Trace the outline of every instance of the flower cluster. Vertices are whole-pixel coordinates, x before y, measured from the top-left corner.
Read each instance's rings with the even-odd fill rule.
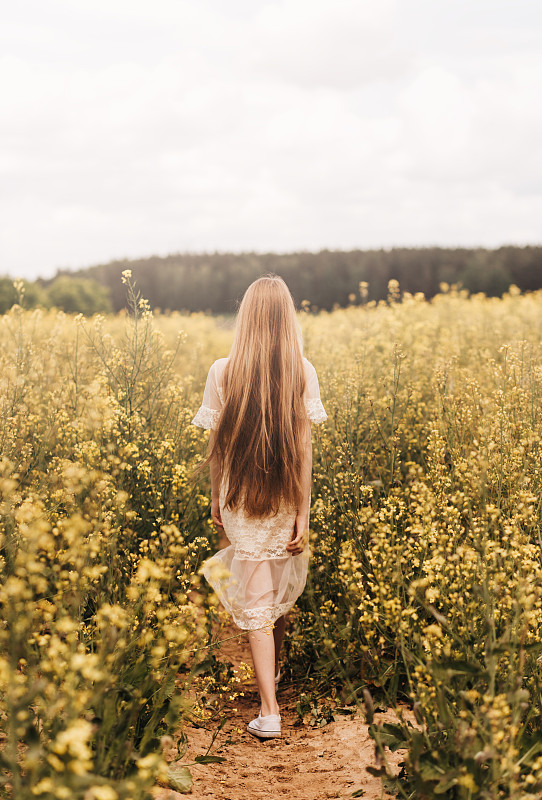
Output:
[[[25,311],[18,305],[0,319],[0,408],[0,705],[3,796],[24,800],[37,797],[94,800],[136,800],[150,797],[150,787],[165,772],[160,741],[167,734],[183,736],[182,727],[202,706],[197,687],[214,622],[205,609],[209,593],[197,573],[213,535],[208,519],[208,495],[190,478],[201,453],[202,436],[189,423],[197,398],[192,388],[198,360],[181,361],[180,315],[156,322],[125,274],[133,301],[129,316],[87,319],[55,312]],[[221,675],[226,667],[215,660],[204,668],[209,681],[214,680],[213,718],[238,690],[235,676]]]
[[[294,616],[294,635],[289,642],[290,663],[314,664],[315,694],[342,685],[342,702],[370,686],[388,705],[399,699],[413,704],[425,738],[404,722],[402,745],[410,750],[398,790],[420,796],[434,796],[456,785],[488,793],[484,796],[521,797],[542,787],[536,732],[541,711],[542,587],[540,496],[542,492],[542,418],[539,412],[542,393],[542,293],[521,296],[514,290],[501,299],[473,296],[448,285],[430,302],[400,294],[397,282],[390,282],[390,300],[303,318],[306,352],[317,368],[329,421],[315,437],[312,524],[313,558],[309,586]],[[389,731],[372,729],[379,744],[395,741]]]
[[[501,299],[474,295],[444,284],[432,302],[405,293],[391,280],[387,302],[368,301],[369,286],[360,284],[361,305],[316,314],[306,300],[300,318],[307,356],[316,366],[329,421],[314,430],[310,571],[307,590],[291,614],[286,669],[299,680],[300,714],[315,721],[332,719],[334,705],[350,702],[369,690],[388,705],[400,700],[411,705],[416,725],[398,709],[398,725],[370,728],[385,769],[385,747],[406,747],[407,753],[396,787],[403,795],[526,798],[542,791],[542,765],[537,728],[542,710],[542,586],[540,497],[542,493],[542,294],[511,291]],[[90,319],[15,307],[0,319],[0,712],[4,736],[0,743],[6,797],[115,800],[147,798],[153,782],[166,774],[159,739],[180,730],[183,719],[213,725],[241,691],[245,676],[216,655],[226,618],[198,573],[202,562],[216,544],[209,518],[209,484],[192,476],[206,446],[207,434],[188,424],[199,403],[209,364],[228,352],[232,339],[231,320],[204,315],[154,314],[138,293],[127,269],[128,314]]]

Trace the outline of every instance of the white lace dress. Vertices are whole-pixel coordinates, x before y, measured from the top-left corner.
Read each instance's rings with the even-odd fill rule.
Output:
[[[227,487],[223,483],[220,489],[220,510],[225,533],[231,544],[205,561],[201,570],[239,629],[251,630],[269,627],[281,616],[291,609],[305,587],[309,557],[308,542],[301,554],[293,556],[285,548],[292,538],[296,514],[283,506],[275,516],[256,518],[247,516],[242,509],[230,510],[223,506]],[[227,359],[223,358],[216,361],[210,368],[204,392],[203,402],[192,422],[196,425],[208,429],[217,429],[224,398],[222,380]],[[309,419],[316,423],[323,423],[327,417],[320,398],[318,380],[315,369],[308,360],[304,359],[306,378],[305,405]]]

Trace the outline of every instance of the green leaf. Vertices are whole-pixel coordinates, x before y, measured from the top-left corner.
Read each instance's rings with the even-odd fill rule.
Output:
[[[374,705],[372,696],[370,692],[367,688],[363,688],[363,695],[366,713],[366,722],[369,724],[373,723],[374,715]]]
[[[404,747],[409,738],[408,731],[401,725],[390,723],[385,723],[381,725],[373,724],[369,725],[368,732],[373,739],[381,745],[387,746],[391,750],[395,750],[400,747]]]
[[[448,726],[449,724],[450,717],[448,705],[443,691],[439,688],[437,692],[436,700],[440,718],[439,720],[443,725]]]
[[[193,781],[192,776],[188,767],[180,765],[174,764],[169,766],[167,776],[167,782],[170,788],[181,793],[187,793],[191,792]]]
[[[436,780],[441,781],[444,775],[444,771],[443,767],[438,765],[432,760],[422,760],[419,766],[419,771],[424,781]]]
[[[436,785],[433,789],[434,794],[443,794],[449,791],[453,786],[457,785],[458,781],[457,771],[454,771],[449,774],[443,777]]]
[[[228,760],[224,757],[209,755],[202,755],[200,756],[196,756],[194,760],[199,764],[220,763],[227,761]]]
[[[188,738],[184,732],[181,733],[177,742],[177,750],[179,758],[184,757],[188,748]]]
[[[364,796],[366,792],[365,791],[365,790],[360,788],[356,791],[352,793],[351,797],[356,798]]]
[[[436,663],[432,666],[432,671],[437,675],[448,677],[464,674],[481,676],[487,673],[486,672],[479,663],[466,660],[451,660],[446,662]]]
[[[528,736],[523,731],[521,738],[521,756],[519,763],[523,763],[528,764],[532,763],[533,759],[542,749],[542,732],[537,732]]]
[[[387,775],[385,768],[383,767],[378,768],[370,766],[366,766],[365,768],[368,773],[376,777],[383,777]]]

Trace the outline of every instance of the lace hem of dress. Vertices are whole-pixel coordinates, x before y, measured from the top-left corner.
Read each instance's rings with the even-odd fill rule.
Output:
[[[318,398],[313,398],[306,400],[306,409],[310,421],[318,424],[324,422],[327,418],[327,414],[320,399]]]
[[[294,601],[272,606],[253,609],[232,609],[232,614],[235,624],[242,629],[247,630],[255,630],[268,628],[274,625],[277,619],[282,616],[290,610],[294,604]]]
[[[235,551],[235,557],[240,560],[247,561],[257,561],[283,559],[291,556],[289,552],[285,549],[285,544],[274,547],[271,547],[255,549],[254,550],[244,549],[236,546]]]
[[[192,421],[192,424],[209,430],[217,427],[220,415],[220,411],[214,410],[202,405],[198,410]]]

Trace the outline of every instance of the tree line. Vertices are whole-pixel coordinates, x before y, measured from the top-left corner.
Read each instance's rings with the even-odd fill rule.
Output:
[[[237,253],[175,254],[164,257],[155,256],[134,260],[118,260],[76,271],[60,270],[52,281],[37,281],[37,287],[51,296],[57,294],[53,304],[66,310],[90,313],[111,309],[117,311],[125,307],[126,298],[121,276],[123,270],[130,269],[140,291],[153,309],[232,313],[247,286],[260,275],[270,273],[281,275],[289,286],[297,304],[307,301],[314,307],[327,310],[359,300],[359,283],[367,282],[367,299],[378,301],[387,297],[389,280],[398,280],[401,291],[422,292],[428,299],[438,293],[442,283],[455,284],[473,293],[482,292],[489,296],[501,296],[513,283],[523,291],[542,289],[542,246],[504,246],[495,249],[429,247],[342,251],[299,252],[286,254],[268,253]],[[96,294],[96,308],[92,308],[93,286]]]
[[[6,313],[15,303],[30,308],[40,307],[47,308],[56,307],[68,313],[82,313],[86,315],[91,315],[97,313],[109,313],[113,311],[113,306],[109,289],[95,280],[82,277],[75,277],[69,274],[63,274],[50,281],[39,280],[35,281],[18,280],[14,281],[8,277],[0,277],[0,314]]]

